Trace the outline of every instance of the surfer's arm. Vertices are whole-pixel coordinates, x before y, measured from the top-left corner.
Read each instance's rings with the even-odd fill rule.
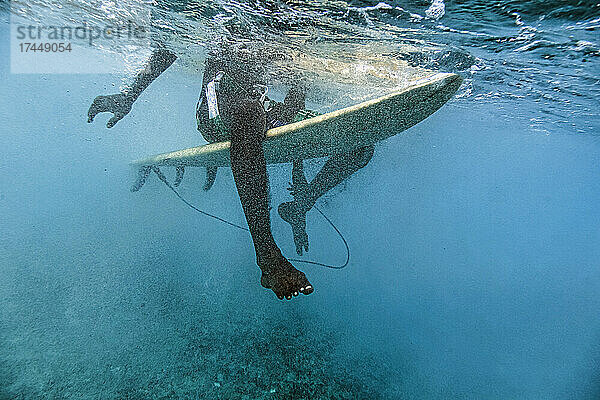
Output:
[[[174,63],[177,58],[175,54],[166,49],[159,49],[154,51],[147,63],[143,71],[140,72],[136,77],[132,85],[131,85],[122,92],[131,99],[132,104],[146,88],[159,76]]]
[[[175,54],[163,48],[154,51],[143,70],[136,77],[133,83],[120,93],[111,95],[102,95],[95,98],[88,111],[88,122],[92,122],[95,116],[102,112],[108,112],[113,113],[113,117],[107,122],[107,127],[110,128],[129,113],[134,102],[145,89],[159,76],[172,65],[177,58]]]

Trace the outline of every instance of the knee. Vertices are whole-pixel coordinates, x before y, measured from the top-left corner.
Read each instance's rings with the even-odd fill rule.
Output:
[[[374,153],[374,146],[369,146],[361,148],[354,151],[353,154],[354,163],[358,169],[365,167],[372,158]]]

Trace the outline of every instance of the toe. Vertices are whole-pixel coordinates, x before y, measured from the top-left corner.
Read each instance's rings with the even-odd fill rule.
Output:
[[[301,292],[306,295],[311,294],[314,290],[315,289],[311,286],[313,285],[308,285],[303,288],[300,289]]]
[[[275,295],[276,295],[279,300],[283,300],[285,296],[283,292],[284,291],[278,290],[276,290],[272,289]]]

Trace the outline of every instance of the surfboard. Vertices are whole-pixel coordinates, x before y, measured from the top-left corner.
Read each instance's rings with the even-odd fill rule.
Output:
[[[407,86],[380,97],[318,116],[268,130],[262,147],[268,164],[289,162],[296,160],[322,157],[346,152],[359,147],[370,145],[404,131],[420,122],[435,112],[451,98],[462,83],[462,79],[459,75],[450,73],[439,73],[411,82]],[[132,162],[133,166],[176,166],[217,167],[230,165],[229,140],[157,155]]]

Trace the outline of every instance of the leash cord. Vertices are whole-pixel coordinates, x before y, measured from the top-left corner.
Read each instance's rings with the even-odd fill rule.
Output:
[[[308,260],[296,259],[287,259],[290,261],[303,263],[313,265],[320,266],[331,269],[341,269],[345,268],[349,264],[350,258],[350,249],[348,244],[345,238],[332,221],[324,214],[322,210],[315,205],[314,207],[336,232],[342,241],[345,247],[346,253],[346,259],[344,263],[340,265],[334,265],[317,262]]]
[[[165,175],[160,170],[157,166],[152,166],[152,170],[156,173],[159,179],[184,203],[197,212],[226,224],[244,231],[249,232],[249,229],[240,225],[234,223],[215,215],[204,211],[198,208],[185,199],[168,181]],[[344,263],[340,265],[333,265],[309,260],[305,260],[293,258],[289,258],[288,261],[290,261],[319,266],[331,269],[343,269],[349,264],[350,256],[350,249],[346,239],[332,221],[325,215],[321,209],[316,206],[314,207],[335,231],[342,241],[345,247],[346,253],[346,259]]]

